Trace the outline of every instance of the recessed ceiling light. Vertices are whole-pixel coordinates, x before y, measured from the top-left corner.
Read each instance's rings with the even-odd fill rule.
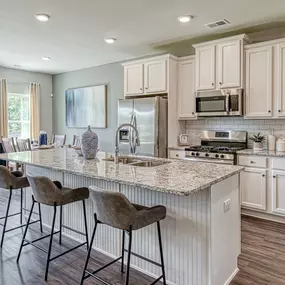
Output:
[[[179,16],[178,19],[181,23],[186,23],[190,22],[193,18],[193,16],[191,15],[185,15],[183,16]]]
[[[50,16],[49,15],[40,13],[41,14],[35,14],[36,19],[42,22],[47,22],[50,18]]]
[[[47,61],[48,61],[52,58],[45,56],[44,57],[43,55],[42,60]]]
[[[112,44],[116,42],[116,39],[114,38],[105,38],[105,42],[109,44]]]

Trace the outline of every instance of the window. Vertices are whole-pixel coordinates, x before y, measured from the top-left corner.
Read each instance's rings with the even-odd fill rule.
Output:
[[[30,100],[28,92],[22,93],[19,92],[15,93],[9,92],[9,85],[8,88],[8,137],[29,138],[30,136]]]

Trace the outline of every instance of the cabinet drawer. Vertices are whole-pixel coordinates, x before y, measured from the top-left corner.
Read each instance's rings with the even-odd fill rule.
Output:
[[[274,169],[285,170],[285,158],[273,158],[272,161],[272,168]]]
[[[169,158],[176,159],[184,159],[185,157],[185,151],[183,150],[169,150]]]
[[[238,159],[238,164],[244,166],[256,167],[265,168],[267,167],[267,161],[266,157],[252,156],[239,156]]]

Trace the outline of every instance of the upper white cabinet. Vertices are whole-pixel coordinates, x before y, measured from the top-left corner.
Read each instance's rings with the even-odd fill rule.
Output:
[[[273,63],[272,50],[272,45],[268,46],[264,46],[251,48],[246,49],[245,53],[246,55],[246,82],[245,86],[246,108],[246,117],[272,117],[273,113],[272,105],[273,91],[273,71],[272,67]]]
[[[203,47],[196,49],[196,89],[199,90],[206,90],[215,89],[216,85],[215,84],[215,49],[216,49],[215,45],[212,45]]]
[[[241,40],[234,40],[218,44],[217,49],[217,56],[218,60],[217,64],[218,76],[218,84],[221,88],[225,88],[240,87],[241,85],[242,67],[241,50]]]
[[[161,56],[142,60],[125,63],[123,64],[124,68],[124,90],[125,96],[137,96],[157,94],[164,94],[169,92],[169,72],[170,60],[172,60],[172,55],[164,55],[166,56]]]
[[[187,57],[189,58],[181,59],[179,63],[178,74],[178,119],[183,120],[192,119],[196,119],[195,100],[195,61],[194,57]]]
[[[206,90],[226,88],[236,88],[243,87],[243,51],[244,43],[250,43],[250,39],[245,35],[241,35],[233,37],[227,38],[210,42],[194,45],[196,53],[196,89],[201,91]]]
[[[167,60],[165,59],[161,59],[163,60],[156,60],[144,63],[144,78],[145,82],[144,86],[145,90],[145,93],[153,93],[162,92],[162,93],[167,91],[167,68],[166,64]]]
[[[125,94],[128,95],[142,95],[144,92],[144,85],[143,68],[143,64],[135,64],[131,65],[125,66],[124,71],[124,82]]]
[[[285,117],[285,42],[283,43],[277,44],[276,49],[276,54],[277,52],[276,58],[277,64],[276,62],[277,70],[277,78],[276,82],[277,86],[276,90],[277,94],[277,112],[276,112],[278,117]]]

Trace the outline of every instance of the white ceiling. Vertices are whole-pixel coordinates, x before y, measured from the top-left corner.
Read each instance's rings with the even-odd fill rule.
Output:
[[[15,65],[21,65],[25,70],[36,71],[54,74],[114,62],[158,52],[153,46],[166,42],[206,35],[212,33],[218,33],[272,21],[285,16],[285,0],[167,0],[0,0],[0,65],[15,68]],[[231,22],[229,26],[210,30],[204,27],[205,23],[211,22],[225,18]],[[44,23],[38,22],[34,17],[34,13],[48,13],[51,17],[49,22]],[[177,16],[187,14],[194,15],[194,20],[187,24],[180,24],[177,20]],[[104,41],[104,37],[115,37],[118,41],[113,45],[107,45]],[[51,56],[51,61],[42,61],[41,56]]]

